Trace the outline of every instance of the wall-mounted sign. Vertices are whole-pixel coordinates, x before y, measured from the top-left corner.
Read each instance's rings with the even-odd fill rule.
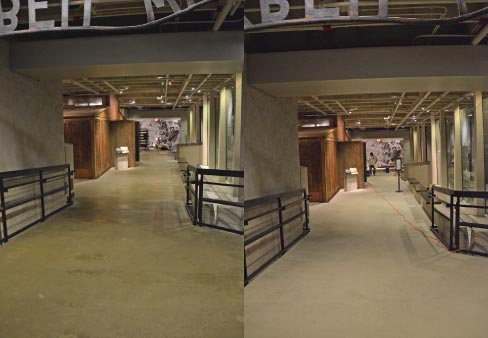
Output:
[[[6,0],[12,4],[7,7],[2,8],[2,3],[0,0],[0,36],[26,34],[43,31],[95,30],[106,31],[118,31],[139,29],[143,29],[172,19],[185,13],[217,0],[201,0],[196,2],[193,0],[186,0],[186,8],[180,7],[183,2],[172,0],[166,0],[173,13],[159,19],[155,20],[154,7],[161,8],[165,5],[165,0],[139,0],[144,2],[147,16],[147,22],[141,25],[125,27],[91,26],[92,0],[84,0],[83,9],[83,22],[82,26],[69,26],[69,0],[61,0],[61,6],[58,5],[59,11],[59,16],[58,20],[50,19],[52,20],[40,20],[37,15],[39,10],[46,9],[49,7],[48,0],[27,0],[28,22],[30,28],[22,30],[17,30],[19,21],[18,16],[20,8],[20,0]],[[57,20],[59,24],[55,25]]]
[[[245,31],[253,31],[290,26],[304,26],[314,24],[326,24],[344,22],[369,23],[420,24],[436,25],[453,24],[480,17],[488,13],[488,6],[474,12],[468,13],[465,0],[456,0],[458,7],[459,16],[453,18],[433,19],[423,19],[412,17],[393,17],[388,15],[388,0],[378,0],[378,11],[376,16],[359,16],[359,8],[360,2],[357,0],[352,0],[348,1],[349,10],[347,15],[341,15],[340,8],[336,7],[330,7],[316,8],[313,0],[304,0],[304,18],[298,18],[289,19],[290,5],[289,0],[260,0],[260,5],[261,23],[253,23],[245,17]]]

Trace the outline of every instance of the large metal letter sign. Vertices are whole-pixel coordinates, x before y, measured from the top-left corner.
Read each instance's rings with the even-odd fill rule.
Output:
[[[17,28],[18,20],[17,15],[19,11],[20,7],[20,5],[19,0],[12,0],[12,9],[6,12],[3,11],[1,1],[0,2],[0,33],[4,33],[13,31]],[[8,24],[6,22],[7,20]]]
[[[287,16],[289,12],[289,4],[287,0],[260,0],[261,14],[261,18],[262,22],[271,22],[284,20]],[[271,5],[278,5],[281,9],[277,12],[271,12]]]
[[[326,8],[316,9],[314,6],[314,0],[305,0],[305,17],[307,18],[311,18],[332,17],[337,17],[341,14],[339,8]]]
[[[152,4],[153,2],[157,9],[164,6],[164,0],[144,0],[145,5],[146,9],[147,17],[147,21],[150,22],[155,20],[154,12],[152,6]]]
[[[389,0],[378,0],[378,10],[377,15],[370,15],[368,14],[360,15],[359,6],[369,6],[376,1],[366,1],[352,0],[344,2],[337,2],[336,6],[342,5],[350,7],[348,15],[341,15],[340,9],[336,7],[332,7],[320,8],[315,8],[315,0],[302,0],[304,3],[304,17],[300,18],[296,18],[296,14],[299,13],[300,7],[296,6],[293,18],[287,19],[290,8],[288,0],[260,0],[260,4],[261,22],[251,22],[247,17],[243,18],[245,23],[244,27],[245,31],[256,31],[270,29],[275,29],[279,27],[318,26],[345,23],[372,24],[383,23],[405,25],[452,25],[480,18],[488,14],[488,5],[469,13],[466,4],[466,0],[455,0],[458,6],[458,16],[437,18],[419,18],[413,10],[410,16],[389,16]],[[271,12],[271,5],[280,6],[279,11]],[[399,6],[399,2],[393,1],[391,6]]]
[[[38,30],[54,28],[54,20],[41,21],[37,21],[36,16],[36,10],[39,9],[46,9],[48,6],[48,1],[45,1],[47,0],[37,2],[36,0],[28,0],[29,25],[29,28],[34,30],[38,29]]]

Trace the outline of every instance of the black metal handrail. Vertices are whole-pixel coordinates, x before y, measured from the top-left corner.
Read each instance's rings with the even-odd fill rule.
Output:
[[[4,172],[0,172],[0,212],[2,220],[2,229],[0,232],[0,244],[6,243],[13,237],[19,234],[38,223],[45,221],[48,217],[61,210],[73,204],[72,200],[74,196],[72,178],[74,173],[70,168],[70,164],[59,165]],[[8,223],[9,215],[8,211],[23,205],[35,201],[40,201],[41,213],[40,217],[36,218],[28,224],[24,225],[18,230],[11,232],[9,230]],[[45,198],[63,191],[67,192],[67,199],[65,204],[61,207],[47,213],[46,203]],[[34,190],[33,194],[24,197],[8,200],[6,194],[15,189],[29,186],[33,186]],[[62,180],[65,182],[62,186],[46,190],[46,184]]]
[[[309,198],[304,188],[267,196],[245,201],[244,205],[246,215],[244,221],[244,268],[245,286],[269,265],[282,256],[295,244],[302,238],[310,232],[309,225]],[[250,259],[252,247],[266,240],[269,242],[253,249],[265,251],[251,262]],[[286,226],[302,227],[298,234],[285,236]],[[274,233],[279,243],[278,248],[273,242],[271,238]],[[250,269],[253,265],[258,266]],[[253,226],[253,222],[258,224]]]
[[[188,165],[184,173],[185,184],[186,188],[186,208],[191,218],[194,225],[203,226],[243,235],[242,225],[237,229],[205,222],[203,209],[204,203],[216,205],[224,205],[244,209],[244,203],[214,198],[205,197],[204,192],[206,187],[215,186],[221,186],[239,189],[243,189],[245,185],[237,183],[219,182],[209,181],[207,177],[244,178],[244,172],[242,171],[198,168],[190,165]]]
[[[488,224],[470,222],[466,222],[461,219],[461,208],[482,209],[487,209],[486,204],[485,206],[470,204],[461,204],[461,198],[473,198],[488,199],[488,192],[484,191],[462,191],[449,189],[435,185],[433,185],[430,192],[432,217],[431,218],[431,229],[436,236],[452,251],[488,256],[488,247],[486,252],[475,251],[468,248],[460,248],[460,232],[461,227],[468,227],[473,228],[488,229]],[[440,232],[439,228],[435,223],[435,214],[441,212],[435,208],[435,205],[444,202],[446,207],[449,208],[449,226],[448,243],[444,242],[442,234]],[[438,198],[435,192],[445,194],[450,199],[448,201]]]

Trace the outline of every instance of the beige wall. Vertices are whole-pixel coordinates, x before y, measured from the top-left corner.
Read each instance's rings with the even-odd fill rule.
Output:
[[[0,171],[6,171],[61,164],[65,163],[63,113],[62,88],[62,81],[50,81],[34,80],[15,73],[10,70],[9,43],[5,41],[0,41],[0,143],[1,147],[0,158]]]
[[[243,125],[244,159],[245,181],[245,199],[247,200],[275,193],[283,192],[300,188],[301,184],[300,179],[299,151],[298,146],[298,119],[296,98],[275,98],[243,84]]]

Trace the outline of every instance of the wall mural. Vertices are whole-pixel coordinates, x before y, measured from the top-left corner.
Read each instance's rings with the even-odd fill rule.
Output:
[[[398,158],[403,158],[403,150],[404,140],[400,138],[384,138],[380,139],[364,139],[358,140],[366,143],[366,157],[368,158],[371,152],[376,156],[378,160],[377,167],[394,166],[394,161],[391,159]]]
[[[140,122],[140,126],[141,130],[147,129],[148,133],[148,148],[156,148],[164,150],[172,149],[180,142],[181,130],[181,119],[151,119],[147,118],[145,119],[133,119],[136,121]]]

